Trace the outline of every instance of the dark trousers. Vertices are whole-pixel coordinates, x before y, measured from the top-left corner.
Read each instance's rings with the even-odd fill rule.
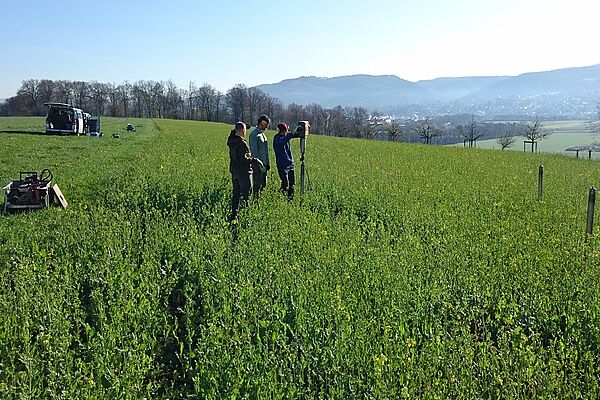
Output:
[[[277,167],[279,176],[281,180],[281,186],[279,191],[283,193],[287,193],[288,198],[292,198],[294,194],[295,178],[294,167],[295,166],[291,165],[287,167]]]
[[[253,192],[255,195],[260,194],[261,191],[266,187],[267,181],[267,172],[264,173],[257,167],[253,169]]]
[[[240,203],[243,203],[243,206],[245,206],[249,197],[252,187],[252,177],[250,174],[239,176],[232,174],[232,186],[233,184],[232,203],[231,205],[232,209],[232,216],[237,216],[240,208]]]

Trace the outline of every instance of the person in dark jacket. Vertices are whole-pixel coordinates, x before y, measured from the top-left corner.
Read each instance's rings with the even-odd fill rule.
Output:
[[[253,173],[252,164],[257,161],[252,156],[245,138],[246,132],[246,124],[238,121],[235,125],[235,129],[231,131],[227,141],[227,146],[229,147],[230,163],[230,171],[232,178],[233,191],[232,196],[231,213],[229,217],[229,221],[236,221],[239,211],[241,202],[246,204],[252,189],[252,175]]]
[[[299,134],[288,132],[288,126],[284,123],[277,124],[278,132],[274,137],[273,142],[273,146],[275,154],[278,173],[281,181],[281,186],[279,191],[287,195],[289,199],[292,199],[294,194],[295,179],[293,155],[291,149],[290,140],[293,138],[297,138],[301,137]]]

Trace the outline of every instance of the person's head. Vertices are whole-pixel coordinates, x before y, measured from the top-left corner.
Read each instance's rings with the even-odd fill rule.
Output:
[[[261,115],[258,120],[257,127],[261,130],[263,131],[266,130],[270,123],[270,118],[266,115]]]
[[[285,136],[287,134],[288,128],[287,124],[286,124],[282,122],[277,125],[278,130],[278,134],[284,135]]]
[[[246,124],[243,122],[237,122],[235,125],[235,133],[237,136],[244,137],[246,133]]]

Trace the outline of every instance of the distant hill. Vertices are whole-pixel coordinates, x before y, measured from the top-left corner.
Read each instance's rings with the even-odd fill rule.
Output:
[[[295,103],[305,105],[313,103],[317,103],[325,107],[332,107],[340,104],[346,106],[366,105],[370,107],[380,107],[390,105],[389,101],[393,101],[395,105],[416,102],[421,102],[433,96],[425,89],[420,88],[413,83],[392,75],[375,76],[367,75],[353,75],[331,78],[323,78],[311,76],[285,80],[278,83],[261,85],[257,87],[269,95],[279,98],[285,104]]]
[[[284,80],[278,83],[258,85],[262,91],[281,100],[285,104],[295,103],[302,105],[317,103],[324,107],[343,106],[361,106],[374,109],[412,105],[439,104],[448,103],[469,105],[495,101],[500,98],[537,98],[537,102],[544,102],[549,95],[555,103],[563,98],[586,97],[587,101],[595,96],[600,96],[600,64],[592,66],[562,69],[550,71],[525,73],[517,76],[500,76],[441,78],[411,82],[392,75],[375,76],[369,75],[356,75],[327,78],[310,76]]]
[[[595,66],[563,69],[543,72],[537,72],[527,73],[494,82],[484,87],[465,96],[465,98],[471,100],[488,100],[499,97],[514,96],[527,97],[543,95],[575,95],[585,93],[600,92],[600,64]]]

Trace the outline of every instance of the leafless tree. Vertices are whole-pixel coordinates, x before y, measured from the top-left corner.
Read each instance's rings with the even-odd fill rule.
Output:
[[[369,115],[366,122],[363,124],[362,131],[363,136],[369,139],[374,139],[377,135],[382,130],[385,123],[385,119],[381,113],[376,111]]]
[[[89,83],[82,81],[73,81],[72,84],[72,89],[74,105],[78,107],[85,107],[87,100],[89,97]]]
[[[307,114],[307,118],[310,122],[311,126],[311,132],[317,132],[323,134],[327,134],[326,129],[326,125],[328,116],[323,107],[318,104],[314,103],[306,107]]]
[[[119,111],[121,105],[119,97],[118,87],[116,83],[108,83],[106,85],[108,102],[107,106],[108,112],[112,117],[116,117],[116,116],[121,114],[120,109]]]
[[[472,114],[470,122],[464,125],[457,125],[457,132],[464,138],[465,144],[468,140],[470,148],[476,146],[476,141],[483,136],[484,136],[485,132],[481,126],[478,123]]]
[[[354,133],[355,137],[359,138],[363,137],[364,133],[364,128],[368,121],[369,116],[366,108],[362,107],[354,107],[350,109],[348,113],[351,127]]]
[[[531,152],[534,153],[534,147],[537,148],[537,142],[551,135],[553,131],[546,130],[544,127],[542,122],[538,119],[532,122],[524,123],[521,127],[521,135],[526,139],[525,143],[531,144]]]
[[[272,121],[277,122],[285,120],[284,113],[284,109],[279,99],[268,95],[264,95],[261,102],[261,108],[262,112],[271,117]]]
[[[132,97],[132,87],[129,82],[125,81],[123,84],[119,85],[117,89],[119,94],[119,99],[121,103],[122,107],[122,116],[126,117],[130,116],[130,104]]]
[[[54,93],[57,101],[62,103],[71,104],[72,100],[72,88],[71,82],[64,80],[55,81],[55,89]]]
[[[37,111],[40,103],[39,98],[39,80],[35,79],[30,79],[23,81],[21,86],[17,93],[17,95],[23,96],[27,101],[32,114],[37,115]]]
[[[94,110],[97,115],[101,115],[104,114],[104,110],[107,99],[107,95],[108,91],[106,84],[94,81],[90,82],[90,99],[91,101],[90,108]]]
[[[443,132],[443,130],[434,126],[434,124],[430,121],[429,116],[423,120],[419,122],[418,126],[413,129],[414,133],[418,135],[421,139],[425,141],[426,144],[430,144],[433,138],[441,136]]]
[[[348,132],[350,131],[349,124],[346,112],[342,107],[338,105],[332,109],[328,110],[329,117],[328,128],[328,133],[337,136],[348,136]]]
[[[40,115],[44,114],[45,110],[43,106],[44,103],[50,102],[53,100],[55,89],[55,85],[54,81],[46,79],[39,80],[38,88],[39,102],[38,107],[41,107],[41,109],[36,109],[35,112],[36,115]]]
[[[246,85],[242,84],[236,84],[233,88],[229,89],[226,95],[226,103],[230,111],[232,119],[232,122],[239,121],[250,122],[246,121],[247,97],[247,89]]]
[[[600,105],[599,103],[596,107],[596,113],[593,119],[587,122],[587,127],[589,132],[593,134],[600,134]]]
[[[135,115],[140,118],[146,116],[150,117],[150,110],[148,110],[148,105],[149,101],[147,100],[148,96],[145,87],[146,85],[144,81],[136,81],[132,86],[131,92],[132,96]]]
[[[216,93],[217,93],[216,89],[207,83],[204,83],[201,87],[197,89],[195,96],[196,101],[199,114],[199,119],[202,120],[209,121],[213,120]]]
[[[247,113],[249,121],[253,123],[255,119],[257,120],[259,115],[266,113],[262,108],[263,103],[263,99],[266,95],[261,90],[255,87],[247,88],[247,94],[248,104],[247,102],[248,109]]]
[[[404,130],[404,126],[399,123],[396,119],[392,119],[389,123],[386,124],[384,128],[388,135],[389,140],[394,141],[395,141],[403,134]]]
[[[501,146],[501,150],[503,150],[512,146],[516,140],[516,136],[512,135],[509,133],[505,133],[497,139],[498,144]]]

